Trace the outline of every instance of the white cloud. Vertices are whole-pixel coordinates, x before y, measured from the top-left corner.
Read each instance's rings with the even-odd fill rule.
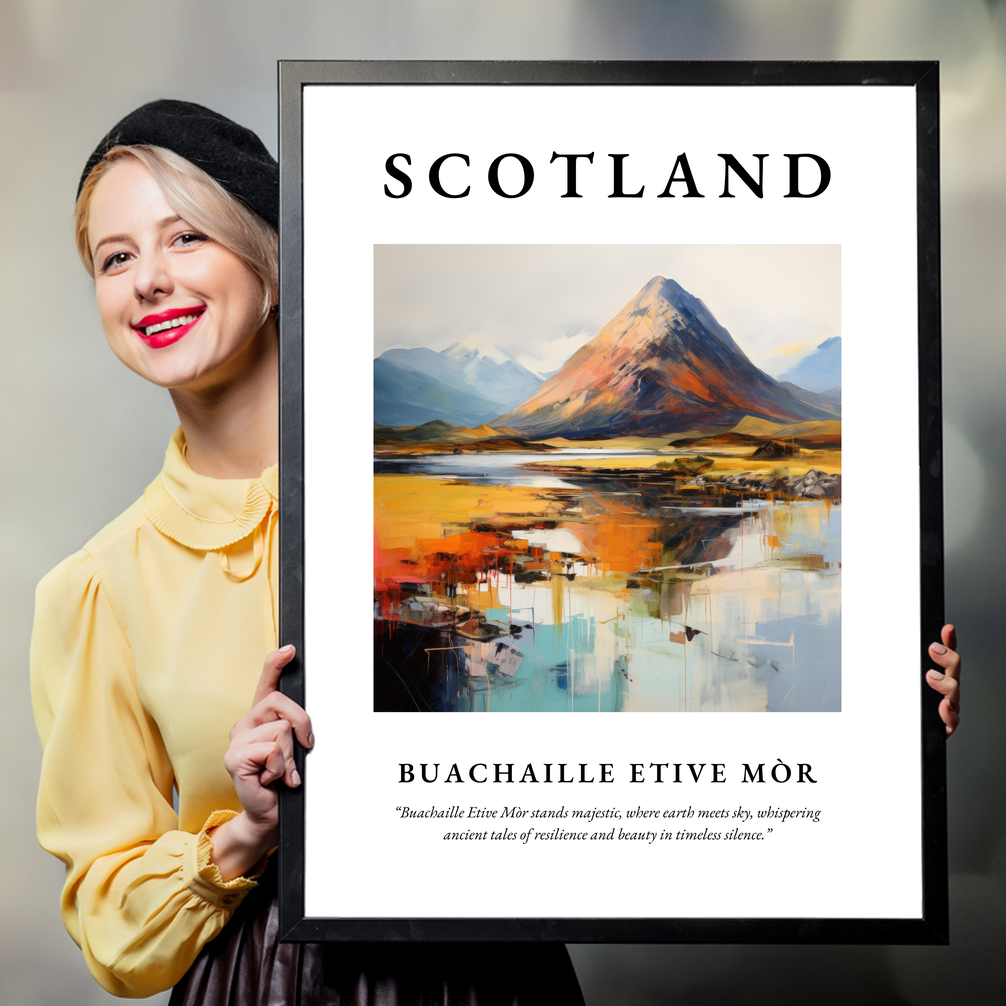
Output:
[[[557,370],[581,347],[593,339],[597,335],[598,329],[589,329],[543,341],[515,357],[525,367],[540,374],[544,374]]]
[[[491,245],[384,245],[375,247],[375,356],[392,346],[423,346],[438,351],[474,332],[534,370],[553,370],[617,314],[655,274],[671,278],[702,300],[756,364],[774,365],[779,372],[796,363],[800,357],[765,356],[779,345],[804,341],[809,352],[827,336],[840,334],[840,248],[834,245],[698,246],[654,245],[630,246],[593,245],[539,246]]]

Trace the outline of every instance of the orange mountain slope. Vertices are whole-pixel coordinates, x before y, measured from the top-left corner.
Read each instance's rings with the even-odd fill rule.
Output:
[[[543,384],[534,395],[492,425],[506,425],[530,435],[671,432],[707,425],[731,426],[747,415],[783,424],[835,417],[797,398],[752,363],[704,305],[675,282],[657,275],[587,344],[577,351],[560,371]]]

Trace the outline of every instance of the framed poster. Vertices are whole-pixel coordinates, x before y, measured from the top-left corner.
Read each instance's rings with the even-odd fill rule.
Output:
[[[298,644],[298,660],[284,687],[311,712],[318,746],[300,762],[305,787],[282,797],[281,908],[287,939],[837,942],[944,942],[947,933],[943,728],[923,676],[942,621],[939,353],[938,74],[935,64],[320,63],[281,63],[282,639]]]

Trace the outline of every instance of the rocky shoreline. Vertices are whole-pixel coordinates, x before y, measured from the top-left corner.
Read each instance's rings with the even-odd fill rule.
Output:
[[[804,475],[781,478],[774,477],[763,472],[752,471],[735,473],[716,480],[718,486],[728,486],[733,489],[744,489],[762,492],[778,493],[788,496],[812,499],[828,499],[837,500],[841,498],[842,475],[825,473],[818,469],[810,469]],[[702,475],[695,480],[697,484],[707,483],[707,479]]]

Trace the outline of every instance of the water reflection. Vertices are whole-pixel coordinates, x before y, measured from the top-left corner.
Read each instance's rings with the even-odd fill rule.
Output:
[[[542,455],[439,456],[376,462],[375,709],[383,710],[456,711],[838,711],[841,703],[840,505],[825,501],[789,500],[690,486],[652,469],[542,473],[521,465],[542,461]]]

